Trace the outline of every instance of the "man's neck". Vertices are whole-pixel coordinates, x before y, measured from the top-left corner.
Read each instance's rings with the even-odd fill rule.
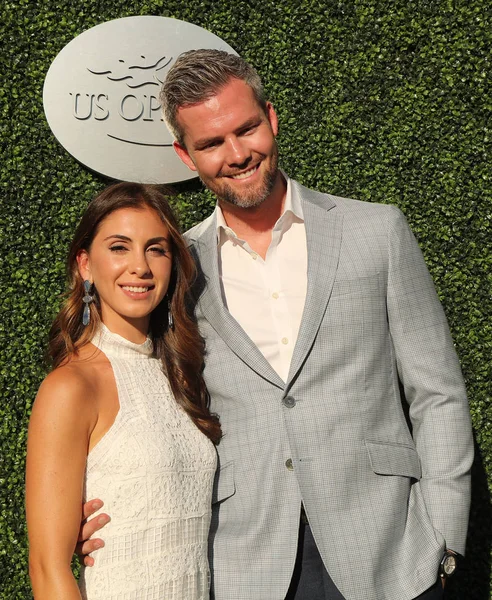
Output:
[[[219,205],[222,211],[226,223],[236,234],[241,239],[247,241],[251,248],[264,258],[271,241],[272,231],[275,224],[282,214],[285,202],[287,187],[286,181],[279,170],[271,193],[259,206],[250,208],[242,208],[223,202],[219,200]]]

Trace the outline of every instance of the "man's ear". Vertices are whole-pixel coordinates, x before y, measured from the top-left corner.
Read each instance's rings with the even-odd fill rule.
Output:
[[[85,250],[79,250],[76,256],[77,263],[80,276],[81,276],[82,280],[89,280],[92,284],[92,276],[90,266],[90,260],[88,252]]]
[[[182,146],[178,141],[174,141],[173,146],[175,151],[184,164],[186,164],[190,170],[195,171],[197,170],[192,159],[191,158],[185,146]]]
[[[266,114],[273,132],[274,136],[277,136],[278,132],[278,118],[271,102],[267,102],[266,105]]]

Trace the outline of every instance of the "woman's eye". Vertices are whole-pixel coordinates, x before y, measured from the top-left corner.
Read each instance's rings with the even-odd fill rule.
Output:
[[[159,246],[154,246],[147,249],[151,252],[160,255],[165,255],[167,254],[167,250]]]
[[[126,251],[127,249],[125,246],[121,245],[114,245],[109,248],[111,252],[119,252]]]

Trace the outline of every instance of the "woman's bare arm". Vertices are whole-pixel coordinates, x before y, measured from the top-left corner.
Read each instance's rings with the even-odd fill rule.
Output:
[[[35,600],[80,600],[81,597],[70,567],[72,556],[77,542],[82,514],[83,482],[90,435],[97,421],[96,403],[91,400],[91,385],[77,368],[66,366],[55,370],[43,382],[33,407],[29,428],[26,479],[26,507],[30,550],[29,555],[29,568]]]

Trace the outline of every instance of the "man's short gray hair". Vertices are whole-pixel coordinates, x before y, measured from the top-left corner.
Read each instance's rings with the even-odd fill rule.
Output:
[[[180,145],[184,146],[184,133],[177,120],[177,113],[179,108],[203,102],[214,96],[232,79],[242,80],[251,88],[256,99],[262,109],[266,111],[266,101],[261,80],[255,69],[239,56],[224,51],[213,49],[199,49],[188,51],[180,55],[169,71],[160,93],[160,99],[165,119],[170,130]]]

